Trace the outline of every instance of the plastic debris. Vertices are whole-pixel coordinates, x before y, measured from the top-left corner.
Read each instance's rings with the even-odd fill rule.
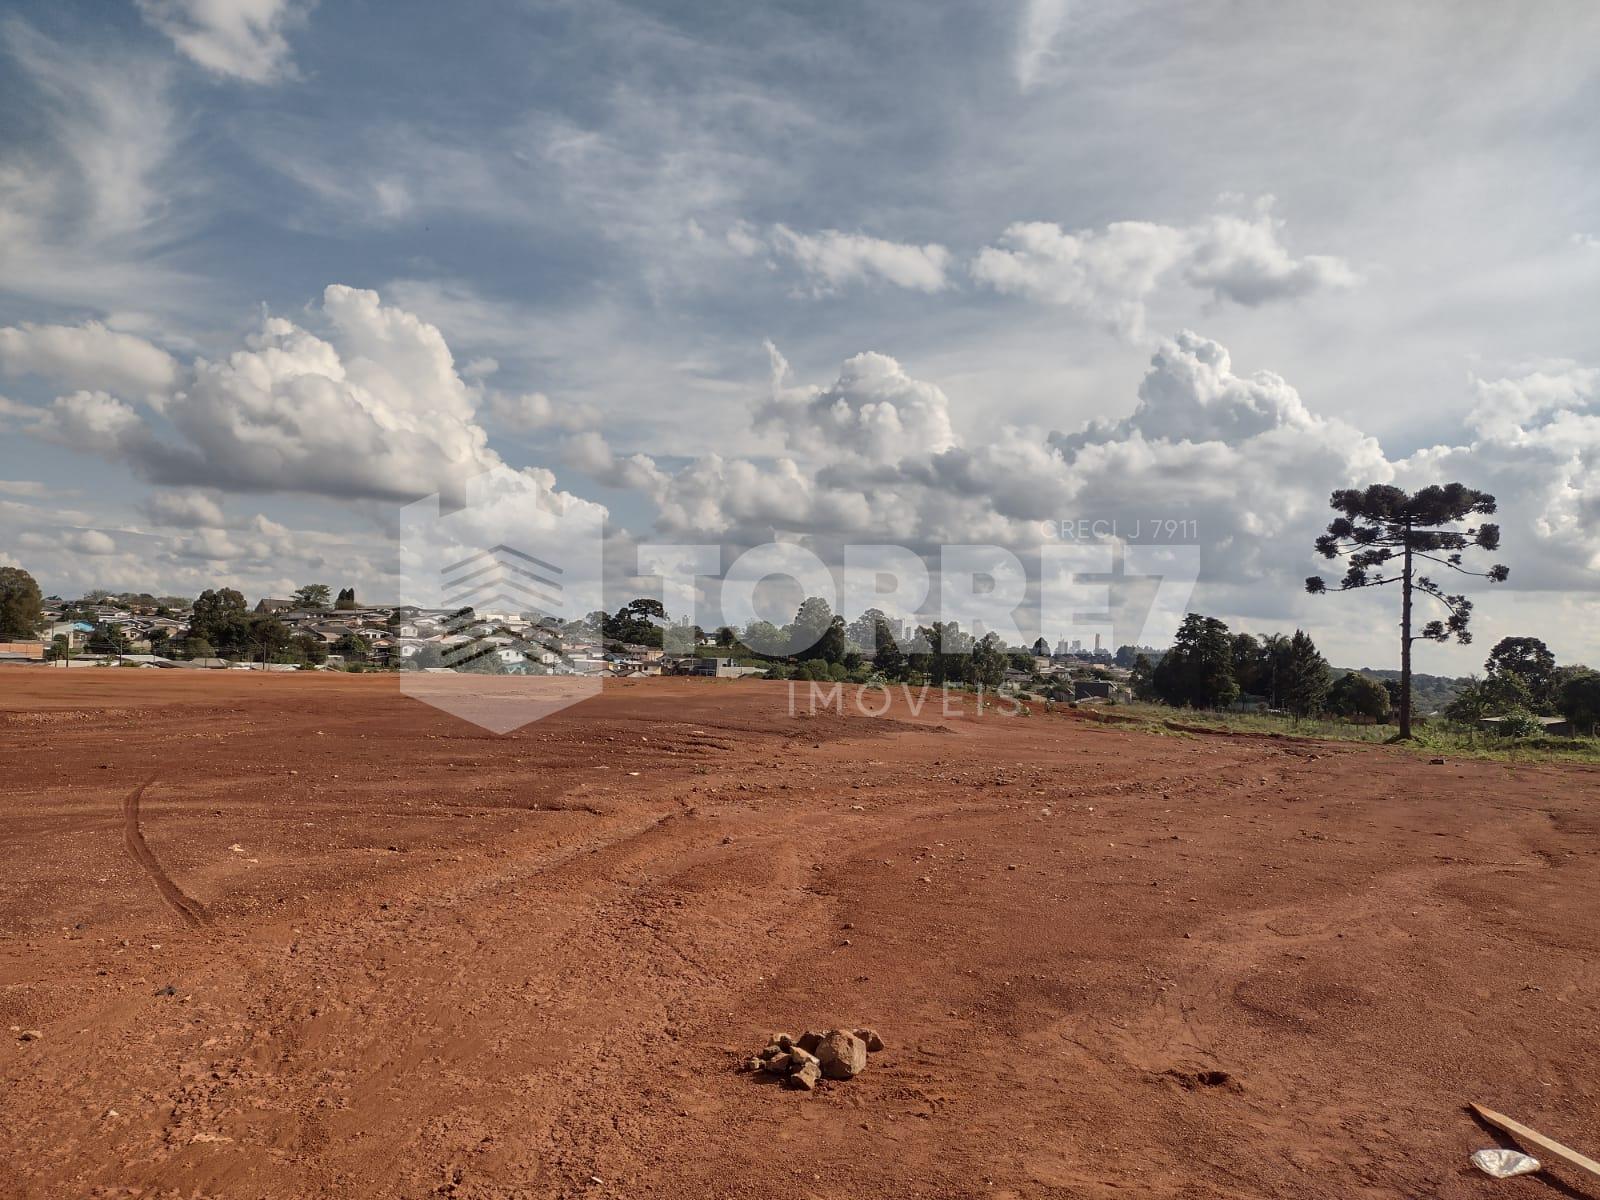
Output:
[[[1495,1178],[1509,1178],[1539,1171],[1541,1167],[1539,1160],[1515,1150],[1497,1148],[1478,1150],[1471,1155],[1471,1162],[1485,1173]]]

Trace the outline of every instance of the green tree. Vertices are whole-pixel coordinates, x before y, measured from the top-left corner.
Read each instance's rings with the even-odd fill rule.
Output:
[[[1010,660],[1005,650],[1004,643],[998,634],[991,632],[975,644],[970,655],[970,673],[973,682],[988,688],[997,688],[1004,682],[1006,669],[1010,666]]]
[[[191,636],[184,639],[180,644],[181,653],[186,659],[210,658],[215,656],[215,650],[209,641],[203,638]]]
[[[317,583],[300,587],[293,593],[293,599],[297,608],[306,609],[326,609],[330,606],[331,592],[329,585]]]
[[[113,622],[99,624],[87,639],[86,648],[92,653],[98,655],[109,655],[114,654],[120,656],[126,652],[127,638],[121,626]]]
[[[354,633],[346,633],[338,638],[331,647],[331,653],[341,656],[348,662],[365,662],[369,656],[369,647],[367,641]]]
[[[265,663],[283,661],[292,643],[292,634],[288,627],[275,616],[262,615],[249,622],[245,636],[245,641],[251,657]]]
[[[1296,717],[1305,717],[1320,712],[1325,707],[1329,685],[1329,670],[1327,662],[1316,648],[1310,636],[1301,630],[1297,630],[1290,641],[1290,651],[1282,687],[1284,707]]]
[[[327,645],[322,639],[309,634],[302,633],[293,636],[292,645],[295,653],[301,660],[316,665],[325,663],[329,653]]]
[[[334,603],[334,607],[339,610],[351,610],[359,607],[354,587],[347,587],[339,591]]]
[[[757,654],[769,657],[780,657],[785,653],[787,646],[787,634],[768,621],[760,619],[752,619],[746,626],[741,638],[742,643]]]
[[[1267,695],[1270,688],[1269,660],[1261,642],[1251,634],[1241,632],[1232,637],[1231,652],[1233,674],[1242,694]]]
[[[1200,708],[1225,707],[1238,697],[1238,686],[1232,672],[1232,642],[1227,625],[1219,619],[1191,613],[1184,618],[1171,649],[1164,655],[1152,674],[1152,685],[1157,697],[1167,704]]]
[[[1554,706],[1555,657],[1543,641],[1535,637],[1505,637],[1495,645],[1486,661],[1487,677],[1492,680],[1514,675],[1525,687],[1529,706],[1538,711],[1549,712]]]
[[[1480,573],[1463,567],[1464,552],[1471,547],[1493,552],[1500,544],[1500,527],[1489,522],[1459,530],[1457,526],[1475,514],[1492,515],[1496,510],[1495,496],[1454,483],[1429,486],[1411,495],[1393,485],[1375,484],[1365,489],[1340,489],[1331,494],[1330,506],[1340,513],[1316,541],[1316,550],[1326,559],[1348,556],[1347,570],[1338,587],[1342,591],[1401,583],[1401,653],[1400,738],[1412,737],[1411,663],[1413,642],[1422,640],[1471,642],[1469,627],[1472,604],[1464,595],[1448,593],[1430,577],[1418,574],[1418,558],[1455,572],[1502,582],[1510,571],[1499,563]],[[1413,632],[1413,599],[1418,592],[1444,606],[1444,618],[1428,620],[1419,631]],[[1306,591],[1319,595],[1328,589],[1320,575],[1307,578]]]
[[[833,615],[826,629],[816,645],[816,651],[819,656],[831,664],[843,662],[849,646],[846,634],[846,626],[841,616]]]
[[[32,640],[41,619],[42,599],[40,588],[32,575],[20,567],[0,566],[0,641]]]
[[[939,686],[964,682],[969,678],[970,663],[973,641],[970,635],[962,633],[957,622],[935,622],[928,626],[918,628],[919,639],[928,647],[927,672],[930,683]]]
[[[786,629],[789,654],[795,656],[817,648],[819,652],[815,657],[821,657],[820,645],[832,626],[835,617],[826,601],[818,597],[807,597],[799,604],[795,617]],[[842,657],[842,648],[838,651]]]
[[[661,602],[652,598],[636,598],[625,605],[613,616],[604,618],[603,635],[607,642],[661,647],[665,643],[662,625],[666,619],[665,607]]]
[[[1130,671],[1130,684],[1135,698],[1148,701],[1156,698],[1153,677],[1155,668],[1147,655],[1141,653],[1136,655]]]
[[[1031,649],[1034,656],[1039,657],[1050,657],[1050,647],[1048,641],[1041,635],[1033,644]],[[1129,663],[1120,663],[1117,665],[1131,665],[1131,658]],[[1119,648],[1119,656],[1122,650],[1126,648]]]
[[[249,648],[250,620],[243,594],[234,589],[204,590],[192,606],[190,621],[190,636],[208,642],[218,655],[226,656],[244,654]]]
[[[1332,684],[1328,691],[1327,704],[1328,710],[1345,719],[1369,719],[1378,723],[1386,722],[1390,708],[1389,690],[1379,681],[1355,672],[1347,672]]]
[[[902,680],[906,678],[909,664],[906,655],[899,645],[885,615],[878,613],[873,634],[876,648],[873,658],[874,668],[889,680]]]
[[[1569,674],[1562,682],[1557,698],[1557,710],[1577,729],[1593,734],[1600,723],[1600,673],[1586,668],[1582,668]]]

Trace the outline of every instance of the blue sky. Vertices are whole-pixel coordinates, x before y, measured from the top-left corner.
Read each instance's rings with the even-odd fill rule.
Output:
[[[618,590],[637,540],[987,542],[1025,549],[1041,521],[1099,512],[1195,519],[1205,562],[1195,605],[1256,630],[1306,624],[1340,661],[1389,662],[1389,617],[1383,604],[1299,595],[1330,488],[1381,479],[1413,486],[1446,475],[1500,494],[1512,584],[1480,599],[1480,646],[1431,653],[1439,665],[1469,668],[1493,635],[1538,631],[1567,658],[1594,657],[1600,547],[1599,146],[1600,14],[1588,4],[1402,6],[1227,4],[507,4],[472,6],[237,0],[150,0],[126,4],[11,4],[0,22],[0,552],[66,593],[95,585],[192,592],[218,578],[258,595],[317,578],[379,596],[393,588],[396,508],[475,468],[505,464],[606,512]]]

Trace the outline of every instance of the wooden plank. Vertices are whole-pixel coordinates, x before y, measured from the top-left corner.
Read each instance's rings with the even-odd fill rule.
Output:
[[[1527,1149],[1536,1148],[1544,1153],[1600,1178],[1600,1162],[1583,1155],[1492,1109],[1473,1103],[1471,1108],[1489,1124],[1512,1136]]]

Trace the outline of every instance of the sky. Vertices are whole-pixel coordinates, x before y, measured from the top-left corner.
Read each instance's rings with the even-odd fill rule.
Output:
[[[712,544],[725,568],[741,551],[778,540],[839,566],[850,544],[904,545],[938,569],[941,546],[990,545],[1019,556],[1036,591],[1041,548],[1084,519],[1112,521],[1129,544],[1174,527],[1199,553],[1191,607],[1256,633],[1305,627],[1340,665],[1396,665],[1396,596],[1305,595],[1306,575],[1340,572],[1313,554],[1334,487],[1459,481],[1497,495],[1508,583],[1461,582],[1476,604],[1474,645],[1420,650],[1419,670],[1468,672],[1501,635],[1540,635],[1563,661],[1600,660],[1600,60],[1600,10],[1588,3],[1351,5],[1226,2],[536,3],[463,6],[368,0],[62,0],[0,9],[0,565],[21,565],[62,596],[98,587],[187,595],[224,583],[257,598],[316,581],[389,600],[406,584],[408,506],[494,472],[529,544],[559,544],[553,510],[604,530],[604,600],[656,592],[651,545]]]

